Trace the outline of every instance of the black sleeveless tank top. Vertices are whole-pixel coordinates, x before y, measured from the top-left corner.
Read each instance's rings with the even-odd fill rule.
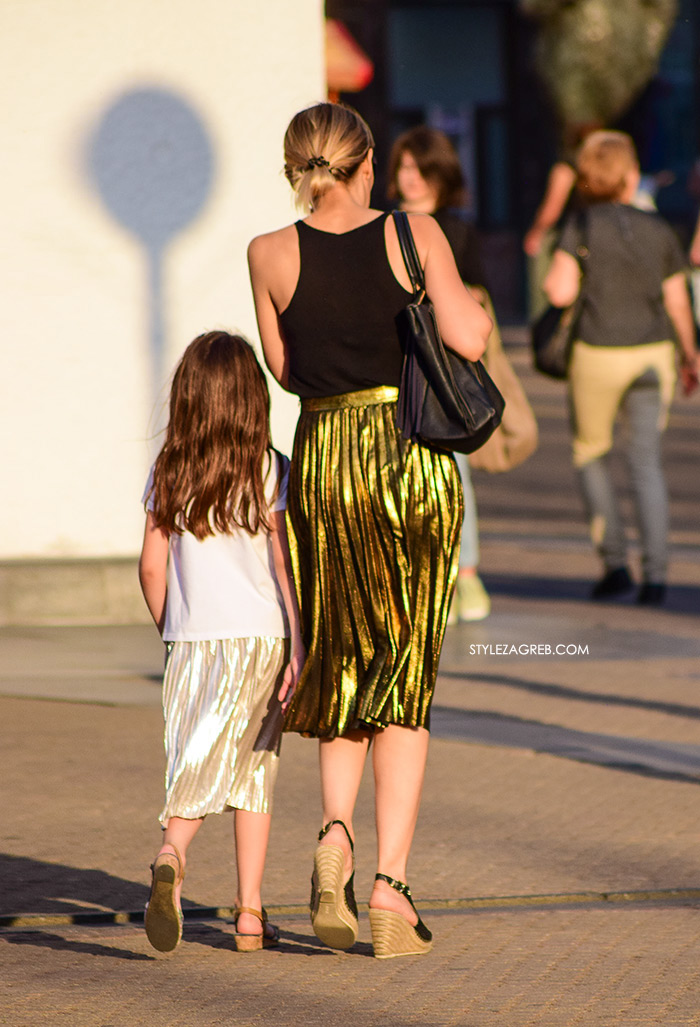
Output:
[[[384,230],[387,213],[370,222],[340,235],[314,229],[301,221],[296,223],[300,252],[300,275],[292,300],[279,317],[288,355],[288,389],[303,398],[328,396],[385,385],[399,386],[402,354],[395,323],[396,316],[408,303],[411,295],[396,281],[386,254]]]

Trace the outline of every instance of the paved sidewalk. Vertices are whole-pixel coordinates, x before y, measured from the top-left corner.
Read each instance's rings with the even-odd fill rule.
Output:
[[[316,943],[304,908],[318,816],[316,744],[293,736],[285,738],[265,893],[284,932],[280,950],[247,956],[232,951],[231,924],[212,915],[212,909],[233,903],[230,819],[216,818],[205,825],[192,848],[186,889],[187,907],[209,907],[209,919],[188,919],[183,946],[171,957],[152,952],[138,923],[108,923],[116,911],[137,913],[147,897],[148,865],[156,845],[163,762],[158,689],[160,645],[147,628],[6,629],[1,634],[0,761],[5,799],[1,947],[3,1001],[0,1022],[22,1027],[58,1021],[81,1027],[288,1023],[294,1025],[351,1022],[382,1025],[700,1024],[700,946],[698,836],[700,733],[697,618],[693,615],[591,605],[579,599],[519,598],[496,581],[493,616],[484,624],[451,628],[444,653],[424,802],[412,858],[411,883],[437,940],[433,955],[379,963],[372,956],[366,914],[358,944],[348,953],[333,953]],[[373,849],[371,781],[364,781],[358,820],[358,898],[366,900],[371,884]],[[490,655],[483,647],[560,644],[559,639],[589,645],[589,656]],[[575,591],[578,578],[552,580]],[[7,914],[23,914],[13,927]]]
[[[561,395],[534,383],[535,402],[547,434],[540,452],[523,468],[502,479],[478,479],[477,492],[483,514],[482,569],[494,603],[489,620],[448,630],[437,691],[428,772],[409,878],[436,941],[432,955],[385,961],[372,959],[368,919],[363,911],[359,942],[347,953],[332,952],[315,941],[307,916],[308,882],[319,817],[316,745],[291,735],[284,742],[266,884],[266,900],[282,930],[281,948],[255,954],[235,953],[225,909],[234,901],[230,817],[211,818],[191,848],[185,892],[188,915],[183,945],[166,957],[151,950],[136,919],[148,895],[148,865],[157,846],[163,767],[159,682],[163,651],[153,629],[143,626],[1,628],[0,632],[0,769],[3,804],[3,842],[0,863],[0,1023],[20,1027],[59,1023],[77,1027],[204,1027],[210,1025],[367,1025],[371,1027],[583,1027],[700,1024],[700,638],[700,534],[697,528],[697,477],[689,476],[684,420],[670,437],[674,552],[669,603],[664,610],[588,603],[587,592],[597,572],[567,475]],[[362,785],[357,823],[357,899],[365,902],[372,884],[374,848],[370,773]],[[556,646],[582,647],[575,654],[556,653]],[[697,420],[697,406],[677,416]]]

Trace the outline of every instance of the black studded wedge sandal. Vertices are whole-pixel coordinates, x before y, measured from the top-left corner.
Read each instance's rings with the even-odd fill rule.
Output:
[[[392,911],[370,907],[369,914],[374,952],[375,957],[381,959],[407,955],[418,955],[425,954],[431,950],[433,944],[431,932],[422,921],[415,908],[410,890],[406,884],[381,873],[376,873],[375,880],[382,880],[407,898],[419,919],[415,926],[411,925],[402,914]]]
[[[311,883],[310,916],[314,932],[320,941],[332,948],[347,949],[353,945],[358,936],[358,915],[354,892],[354,844],[346,826],[341,820],[333,820],[324,826],[318,837],[319,843],[334,825],[340,825],[347,835],[353,856],[353,870],[347,882],[343,882],[344,875],[345,853],[341,847],[329,844],[318,846],[314,856],[314,867]]]

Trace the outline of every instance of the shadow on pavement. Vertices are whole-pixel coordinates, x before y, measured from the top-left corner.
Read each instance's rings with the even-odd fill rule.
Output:
[[[440,672],[440,677],[462,680],[466,682],[477,681],[484,683],[505,686],[531,693],[550,697],[596,704],[613,705],[640,709],[693,719],[700,719],[700,707],[688,706],[677,703],[650,700],[632,696],[622,696],[606,693],[589,692],[564,686],[540,682],[535,680],[500,674],[489,674],[485,673],[469,674],[465,672],[445,670]]]
[[[280,943],[272,950],[278,953],[286,953],[309,956],[337,956],[337,951],[329,948],[318,941],[309,929],[309,934],[302,934],[286,929],[283,921],[279,921]],[[214,925],[200,923],[186,925],[183,942],[196,943],[214,948],[228,949],[235,952],[235,943],[232,927],[228,931]],[[369,943],[356,942],[347,952],[353,955],[373,957],[373,949]]]
[[[458,708],[433,706],[431,712],[431,733],[438,738],[524,749],[653,777],[700,784],[700,746],[578,731],[559,726],[489,711],[466,711]]]
[[[106,923],[114,912],[142,910],[148,900],[150,890],[148,886],[121,878],[102,871],[46,862],[27,857],[0,853],[0,880],[4,881],[0,901],[0,915],[17,914],[30,910],[34,914],[73,916],[77,924],[82,914],[91,922],[104,911]],[[183,898],[183,908],[197,908],[197,904]]]
[[[155,957],[149,955],[115,947],[65,938],[59,935],[40,930],[8,932],[3,932],[0,936],[0,940],[16,945],[22,945],[61,951],[69,951],[79,955],[87,955],[141,961],[152,961]]]
[[[587,579],[550,577],[529,575],[521,576],[483,573],[482,578],[489,594],[540,600],[567,600],[575,602],[590,602],[590,594],[594,581]],[[660,609],[666,612],[685,614],[700,614],[700,589],[696,586],[676,585],[670,584],[668,590],[666,602]],[[615,606],[628,605],[636,606],[636,592],[631,592],[630,595],[613,601]],[[596,602],[596,606],[604,607],[609,604]]]
[[[0,913],[13,913],[29,909],[36,913],[53,914],[92,913],[102,910],[130,910],[143,908],[149,896],[149,889],[145,885],[122,879],[101,871],[45,862],[24,856],[17,856],[0,853],[0,877],[4,885],[0,902]],[[13,908],[7,908],[10,902]]]

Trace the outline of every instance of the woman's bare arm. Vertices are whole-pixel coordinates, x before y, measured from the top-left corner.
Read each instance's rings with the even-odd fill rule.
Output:
[[[575,300],[579,293],[581,280],[581,271],[578,261],[572,255],[561,249],[557,249],[554,254],[550,268],[543,284],[543,290],[552,305],[564,308],[570,306]]]
[[[700,267],[700,212],[698,216],[694,232],[689,253],[691,264],[695,267]]]
[[[424,270],[427,294],[433,304],[441,337],[446,346],[470,360],[479,360],[485,349],[487,340],[493,326],[492,320],[462,282],[451,248],[439,225],[430,216],[412,214],[409,219]]]
[[[278,309],[273,299],[272,288],[274,284],[272,272],[276,265],[274,237],[280,233],[260,236],[252,240],[248,249],[248,260],[257,320],[265,361],[273,376],[284,389],[288,387],[288,361],[286,348],[280,329]]]
[[[576,180],[576,172],[570,164],[562,161],[553,165],[549,175],[543,199],[537,211],[532,225],[524,237],[523,248],[527,256],[537,256],[541,249],[546,232],[556,224],[563,212]]]
[[[679,272],[663,281],[663,292],[664,306],[675,329],[681,353],[681,377],[684,393],[689,396],[698,387],[699,361],[696,342],[696,330],[684,272]]]

